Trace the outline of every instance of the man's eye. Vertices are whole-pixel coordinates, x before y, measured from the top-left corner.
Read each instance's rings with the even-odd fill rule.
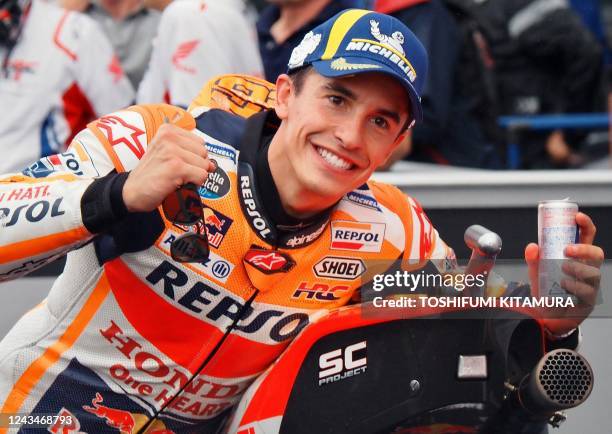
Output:
[[[334,105],[341,105],[344,101],[345,100],[341,97],[336,95],[330,95],[328,98],[329,101]]]
[[[381,128],[387,129],[389,127],[389,123],[385,118],[381,117],[374,117],[372,120],[373,123],[377,126]]]

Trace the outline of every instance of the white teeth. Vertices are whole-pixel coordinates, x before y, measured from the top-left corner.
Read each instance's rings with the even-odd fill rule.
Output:
[[[349,162],[343,159],[329,151],[320,147],[316,147],[317,151],[326,162],[335,167],[340,169],[347,170],[351,169],[353,165]]]

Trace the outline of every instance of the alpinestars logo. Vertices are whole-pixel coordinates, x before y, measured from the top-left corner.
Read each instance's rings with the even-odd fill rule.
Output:
[[[312,242],[325,230],[327,223],[328,222],[324,222],[318,229],[311,233],[307,234],[298,235],[293,237],[286,241],[286,245],[293,248],[302,246]]]
[[[146,138],[145,132],[141,129],[127,122],[119,116],[111,115],[100,118],[96,125],[103,133],[112,147],[123,145],[126,147],[139,159],[144,155],[145,150],[143,145],[140,140],[140,136],[145,135],[145,140]]]
[[[266,274],[272,274],[282,272],[287,272],[293,268],[295,264],[292,258],[288,255],[277,251],[267,250],[259,248],[251,248],[244,257],[244,261],[258,270]]]
[[[350,345],[345,348],[341,348],[322,354],[319,358],[319,366],[318,385],[320,386],[356,376],[365,372],[367,368],[367,341],[362,341],[355,344]]]

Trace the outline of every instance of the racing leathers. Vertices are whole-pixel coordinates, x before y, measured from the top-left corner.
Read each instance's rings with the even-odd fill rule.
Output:
[[[13,47],[0,44],[0,60],[2,67],[0,74],[0,125],[0,174],[19,170],[42,156],[51,155],[65,150],[73,137],[91,121],[102,115],[133,104],[134,92],[122,69],[110,43],[95,22],[81,13],[65,10],[49,2],[34,0],[29,10],[19,37]]]
[[[255,30],[235,4],[231,5],[225,2],[200,1],[171,2],[163,12],[146,73],[138,88],[137,99],[138,104],[165,102],[185,108],[199,92],[201,85],[217,75],[230,72],[263,76],[263,68],[257,45]]]
[[[418,267],[430,258],[452,258],[452,252],[438,236],[418,203],[394,187],[372,181],[345,195],[334,207],[310,219],[297,221],[283,211],[267,160],[267,150],[278,121],[271,110],[246,119],[219,109],[194,108],[190,113],[168,105],[135,106],[100,118],[76,136],[67,152],[39,160],[22,173],[0,178],[0,279],[14,279],[68,252],[66,266],[44,302],[24,315],[0,344],[0,413],[60,414],[71,419],[70,431],[49,425],[50,432],[125,433],[213,432],[250,383],[273,362],[302,329],[328,311],[348,303],[361,285],[362,268],[349,265],[370,260],[407,258]],[[147,149],[158,127],[168,120],[204,138],[210,156],[218,167],[199,190],[204,208],[204,222],[211,250],[209,259],[198,263],[176,263],[169,254],[172,242],[191,227],[178,226],[165,219],[162,211],[129,214],[113,201],[113,195]]]

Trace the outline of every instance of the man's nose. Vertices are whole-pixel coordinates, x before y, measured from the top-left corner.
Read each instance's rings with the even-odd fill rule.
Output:
[[[363,136],[363,128],[361,122],[356,117],[352,117],[336,127],[335,131],[335,135],[341,147],[348,150],[360,148],[362,146]]]

